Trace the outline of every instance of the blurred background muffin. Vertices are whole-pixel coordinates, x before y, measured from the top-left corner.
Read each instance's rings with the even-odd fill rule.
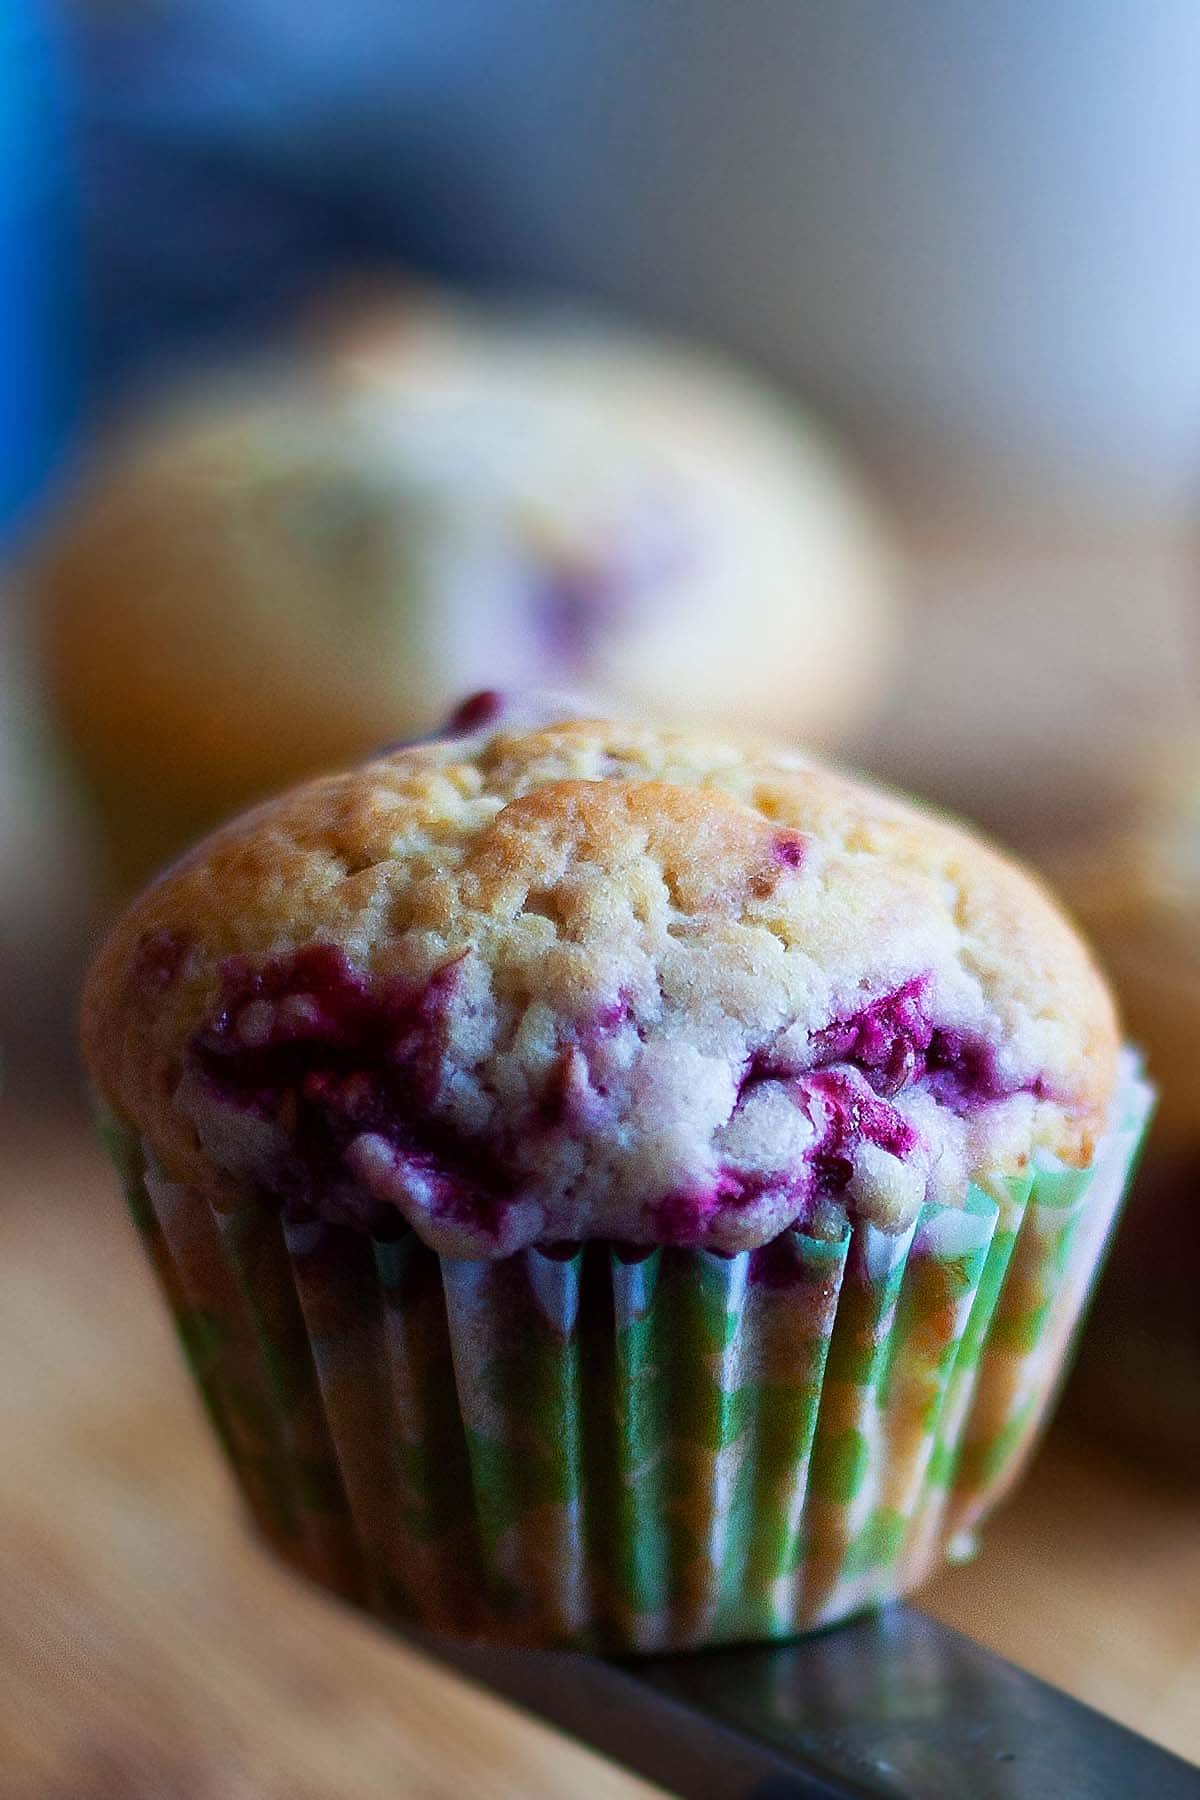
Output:
[[[1153,1141],[1158,1154],[1200,1165],[1200,738],[1200,734],[1160,746],[1147,765],[1129,818],[1098,845],[1063,861],[1076,912],[1099,947],[1121,993],[1127,1025],[1153,1058],[1161,1091]]]
[[[1200,1214],[1196,1199],[1200,1175],[1200,738],[1199,734],[1168,741],[1150,754],[1142,768],[1140,791],[1126,819],[1098,844],[1063,858],[1062,873],[1067,892],[1117,988],[1129,1034],[1145,1049],[1161,1094],[1139,1181],[1099,1292],[1069,1396],[1078,1412],[1106,1434],[1135,1432],[1147,1445],[1192,1468],[1200,1454]]]
[[[325,765],[431,729],[463,690],[521,685],[583,688],[684,717],[724,719],[828,742],[865,711],[878,691],[892,631],[892,573],[881,527],[852,470],[818,428],[739,369],[709,354],[574,317],[420,299],[349,316],[312,351],[173,390],[108,447],[41,564],[50,670],[58,711],[123,884],[142,878],[201,827],[263,792]]]

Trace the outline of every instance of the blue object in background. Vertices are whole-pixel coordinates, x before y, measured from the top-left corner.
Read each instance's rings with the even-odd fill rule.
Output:
[[[80,372],[77,239],[64,75],[52,16],[40,0],[2,0],[0,7],[0,549],[8,548],[33,509],[64,447],[77,414]]]

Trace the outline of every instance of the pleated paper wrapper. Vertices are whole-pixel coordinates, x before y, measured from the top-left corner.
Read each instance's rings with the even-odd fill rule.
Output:
[[[389,1620],[486,1640],[644,1651],[792,1635],[882,1602],[915,1586],[944,1556],[969,1550],[976,1526],[1017,1476],[1054,1394],[1144,1131],[1151,1093],[1130,1065],[1110,1128],[1089,1170],[1050,1168],[971,1186],[961,1207],[927,1205],[902,1237],[857,1222],[834,1241],[791,1230],[764,1247],[731,1257],[666,1247],[641,1256],[595,1242],[561,1256],[534,1249],[496,1262],[439,1258],[411,1233],[389,1242],[322,1222],[290,1225],[260,1199],[224,1213],[153,1172],[135,1134],[108,1120],[109,1143],[206,1408],[258,1527],[291,1564]]]

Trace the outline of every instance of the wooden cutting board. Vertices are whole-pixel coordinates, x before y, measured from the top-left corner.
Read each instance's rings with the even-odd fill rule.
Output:
[[[7,1107],[0,1153],[0,1756],[5,1800],[456,1800],[463,1795],[631,1799],[657,1791],[441,1669],[280,1571],[247,1535],[107,1169],[78,1119],[24,1118]],[[1196,1495],[1158,1489],[1133,1472],[1065,1444],[1051,1447],[973,1566],[947,1573],[925,1597],[935,1613],[1167,1744],[1200,1761],[1200,1550]]]

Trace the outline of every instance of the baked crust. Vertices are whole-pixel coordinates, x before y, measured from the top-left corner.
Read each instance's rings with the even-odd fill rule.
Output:
[[[795,753],[598,718],[529,726],[504,713],[476,729],[406,748],[281,796],[215,834],[148,888],[116,925],[89,975],[82,1016],[86,1055],[103,1100],[139,1129],[163,1173],[226,1208],[261,1186],[294,1210],[317,1209],[376,1228],[395,1209],[443,1253],[503,1255],[527,1242],[592,1236],[738,1250],[796,1222],[821,1231],[849,1211],[900,1231],[926,1199],[961,1202],[968,1182],[1018,1172],[1038,1150],[1078,1165],[1089,1161],[1115,1091],[1118,1033],[1111,996],[1078,935],[1033,877],[963,830]]]

